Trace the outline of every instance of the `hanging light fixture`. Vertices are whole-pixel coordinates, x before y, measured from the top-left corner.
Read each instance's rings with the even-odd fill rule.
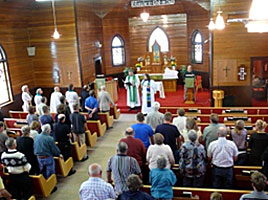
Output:
[[[54,28],[54,32],[52,36],[54,39],[59,39],[61,35],[59,33],[57,29],[56,16],[55,4],[55,0],[52,0],[52,8],[53,14]]]
[[[220,10],[220,7],[219,10],[217,12],[217,16],[214,24],[213,18],[210,19],[210,22],[208,26],[209,30],[213,31],[213,30],[217,29],[218,30],[223,30],[225,27],[225,23],[222,15],[223,11]],[[220,0],[219,3],[220,5]]]
[[[246,27],[249,33],[250,32],[268,32],[268,14],[267,10],[268,6],[268,1],[266,0],[253,0],[251,6],[249,13],[249,19],[247,23],[246,22]]]
[[[143,21],[143,22],[147,22],[148,18],[149,20],[150,14],[144,11],[144,12],[141,13],[140,16]]]

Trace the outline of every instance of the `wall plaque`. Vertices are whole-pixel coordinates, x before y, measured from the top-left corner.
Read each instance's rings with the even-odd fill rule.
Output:
[[[158,6],[170,5],[174,5],[175,4],[175,0],[135,0],[131,1],[131,7],[134,8],[143,7]]]

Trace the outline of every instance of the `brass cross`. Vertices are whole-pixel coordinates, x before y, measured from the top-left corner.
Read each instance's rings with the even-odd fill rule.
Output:
[[[229,69],[228,66],[225,66],[223,69],[224,72],[225,70],[225,77],[228,77],[228,71],[230,71],[230,67]]]
[[[71,80],[72,71],[71,73],[71,71],[67,71],[67,75],[69,80]]]

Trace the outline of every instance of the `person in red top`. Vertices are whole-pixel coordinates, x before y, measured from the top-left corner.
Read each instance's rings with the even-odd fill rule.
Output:
[[[134,131],[131,127],[127,128],[125,132],[126,136],[126,137],[120,140],[120,142],[124,142],[128,145],[128,149],[127,156],[129,156],[135,158],[140,166],[142,166],[146,161],[146,148],[145,148],[143,143],[141,140],[134,138]]]

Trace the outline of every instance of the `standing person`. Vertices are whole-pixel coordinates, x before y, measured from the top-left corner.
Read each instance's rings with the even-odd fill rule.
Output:
[[[130,174],[136,174],[138,175],[142,178],[141,170],[136,159],[131,157],[127,156],[128,147],[126,143],[122,142],[120,142],[117,146],[117,155],[114,156],[109,159],[107,167],[107,179],[109,183],[112,183],[112,173],[113,175],[114,182],[115,188],[115,190],[117,194],[118,195],[128,190],[126,181]]]
[[[94,199],[99,200],[112,199],[116,199],[116,195],[113,188],[111,184],[106,182],[102,179],[102,169],[100,165],[96,163],[94,163],[89,166],[88,170],[88,174],[90,177],[89,179],[81,184],[79,191],[80,200],[90,200]]]
[[[34,121],[39,121],[39,119],[37,115],[35,113],[34,107],[33,106],[29,106],[29,108],[28,113],[29,113],[26,118],[27,122],[28,126],[29,125]]]
[[[233,176],[233,169],[234,163],[237,159],[238,154],[238,150],[234,142],[226,139],[227,131],[228,130],[224,127],[220,127],[218,130],[218,139],[210,143],[208,149],[207,153],[208,159],[212,163],[213,167],[212,172],[212,186],[215,188],[221,188],[228,189],[232,188]]]
[[[60,153],[60,151],[56,145],[54,139],[50,136],[51,128],[49,124],[48,124],[41,126],[42,131],[41,134],[40,134],[35,137],[34,144],[34,153],[37,157],[39,165],[40,170],[46,179],[50,177],[53,174],[55,174],[55,162],[53,156],[59,157],[63,158],[63,157]]]
[[[192,70],[192,66],[190,65],[187,66],[187,71],[184,73],[183,78],[185,84],[185,80],[187,78],[194,78],[195,80],[195,75]],[[186,85],[184,85],[184,101],[186,101],[187,97],[187,89]],[[195,101],[195,88],[193,88],[193,99],[194,97],[193,101]]]
[[[65,122],[71,129],[71,123],[70,118],[71,112],[64,95],[60,97],[60,101],[61,103],[62,104],[58,105],[57,109],[57,113],[55,117],[56,119],[56,123],[57,121],[57,115],[60,114],[64,114],[66,117]]]
[[[53,129],[53,127],[54,121],[52,117],[49,113],[49,110],[47,106],[44,106],[43,109],[43,115],[41,115],[39,120],[40,120],[41,125],[49,124],[51,128],[52,131]]]
[[[5,127],[4,122],[0,122],[0,156],[1,158],[1,154],[7,150],[5,145],[5,141],[9,138],[6,134],[5,132],[4,134]]]
[[[174,166],[175,161],[174,158],[173,153],[169,145],[167,145],[163,144],[164,138],[162,134],[158,133],[157,132],[154,136],[154,138],[155,144],[149,146],[146,156],[146,160],[148,161],[150,171],[151,170],[158,167],[157,166],[157,160],[159,155],[160,155],[164,156],[167,161],[166,168],[170,169],[173,164]]]
[[[17,150],[22,153],[26,156],[27,160],[31,165],[31,167],[30,174],[35,175],[40,173],[40,171],[38,163],[37,158],[34,154],[34,141],[30,136],[30,127],[28,126],[23,126],[21,130],[22,132],[22,136],[18,137],[16,141],[17,143]]]
[[[150,144],[150,139],[151,141],[151,143],[154,144],[153,136],[154,132],[150,126],[150,125],[144,123],[144,117],[143,113],[139,112],[136,117],[138,122],[138,123],[132,125],[131,127],[134,131],[135,133],[134,137],[141,140],[143,143],[146,149],[148,148]]]
[[[147,74],[144,74],[144,78],[141,83],[142,99],[142,107],[141,111],[143,114],[147,114],[152,111],[153,111],[152,106],[155,100],[155,96],[156,86],[154,80],[151,80],[149,74],[145,73]]]
[[[87,112],[87,110],[85,108],[85,101],[89,96],[89,89],[90,89],[88,85],[84,85],[80,95],[81,95],[81,104],[82,102],[81,106],[82,112]]]
[[[44,114],[43,109],[44,106],[48,106],[46,105],[47,103],[47,98],[46,97],[42,97],[41,100],[41,104],[40,102],[36,108],[36,111],[39,116],[43,115]]]
[[[62,155],[63,155],[64,161],[68,160],[71,156],[72,158],[72,150],[70,140],[72,136],[71,131],[68,125],[64,123],[65,121],[65,116],[64,114],[60,114],[59,116],[58,114],[58,121],[55,125],[54,123],[54,131],[55,141],[58,142],[58,146]],[[76,170],[71,169],[68,175],[70,176],[76,172]]]
[[[256,130],[256,132],[251,134],[250,137],[248,144],[248,146],[251,150],[249,156],[249,161],[250,165],[258,166],[262,166],[262,159],[261,157],[265,150],[268,145],[268,133],[265,132],[266,126],[267,126],[266,122],[261,120],[257,120],[255,128]]]
[[[153,107],[153,111],[150,112],[146,117],[146,123],[150,125],[154,131],[156,128],[156,127],[164,122],[164,114],[160,112],[159,113],[160,103],[155,101],[153,104],[152,109]]]
[[[150,183],[152,184],[151,189],[151,195],[156,199],[160,199],[165,200],[163,199],[171,200],[173,197],[173,193],[172,186],[175,185],[175,184],[177,180],[176,176],[173,171],[167,168],[166,169],[167,163],[167,161],[165,157],[161,155],[160,155],[157,160],[157,168],[151,170],[150,173]]]
[[[72,130],[74,137],[74,141],[77,141],[80,146],[84,144],[85,144],[85,132],[87,128],[87,126],[85,116],[80,113],[79,112],[79,105],[77,104],[76,103],[73,107],[74,112],[70,115],[70,119],[72,124]],[[84,161],[88,159],[88,157],[86,154],[82,161]]]
[[[161,133],[164,137],[164,144],[165,144],[169,145],[172,150],[175,159],[175,163],[178,163],[178,158],[177,160],[178,154],[178,146],[180,143],[180,133],[177,128],[176,126],[171,123],[172,118],[172,114],[170,112],[166,112],[164,116],[164,123],[158,126],[157,127],[155,131],[157,133]]]
[[[189,137],[188,136],[189,131],[193,129],[194,130],[195,130],[198,136],[198,141],[201,141],[202,135],[202,133],[198,127],[196,121],[194,117],[187,117],[186,122],[186,128],[181,132],[180,132],[183,138],[184,142],[190,141]]]
[[[57,111],[58,104],[59,105],[61,104],[60,99],[60,98],[62,95],[61,91],[60,93],[60,88],[58,87],[54,87],[54,91],[51,95],[50,100],[50,113],[56,113]]]
[[[69,107],[71,111],[72,114],[74,110],[73,109],[73,105],[78,104],[79,106],[79,99],[78,94],[74,91],[74,87],[73,84],[70,84],[68,88],[68,91],[65,93],[66,99],[69,105]]]
[[[101,112],[108,112],[109,114],[110,110],[110,105],[111,103],[114,107],[115,105],[112,99],[111,98],[110,94],[106,91],[105,90],[105,86],[103,86],[105,85],[101,86],[100,91],[98,94],[98,98],[99,106]]]
[[[27,85],[23,85],[22,88],[22,97],[23,105],[22,107],[24,112],[28,112],[29,106],[33,104],[31,103],[32,99],[32,96],[29,91],[29,89]]]
[[[85,104],[85,108],[88,112],[88,119],[91,120],[97,120],[99,119],[98,112],[98,102],[96,98],[95,97],[95,92],[96,91],[92,90],[89,93],[89,97],[86,99]]]
[[[30,125],[31,130],[30,131],[30,137],[32,137],[34,139],[37,134],[38,136],[40,129],[40,122],[38,121],[33,121]]]
[[[139,164],[139,166],[143,166],[144,162],[145,164],[146,156],[146,148],[145,148],[143,143],[141,140],[134,138],[134,134],[135,134],[133,129],[129,127],[129,128],[126,129],[125,133],[126,137],[120,140],[120,142],[124,142],[127,144],[128,148],[127,155],[136,159]]]
[[[177,110],[178,115],[179,116],[174,118],[172,123],[176,126],[177,126],[177,127],[181,134],[183,130],[186,129],[186,121],[187,117],[185,117],[185,110],[181,108]]]
[[[31,168],[31,166],[27,161],[27,160],[26,156],[22,153],[16,150],[17,145],[16,144],[16,140],[12,138],[8,138],[10,139],[6,140],[5,144],[8,150],[2,154],[1,159],[1,161],[5,167],[6,167],[10,177],[10,193],[12,194],[12,198],[15,199],[27,199],[31,197],[32,193],[32,187],[31,180],[29,176],[29,172]]]
[[[128,72],[128,75],[125,80],[124,85],[127,90],[127,106],[130,107],[129,111],[133,110],[134,108],[137,112],[138,111],[137,108],[138,107],[140,106],[140,100],[139,89],[140,81],[138,76],[134,74],[133,70],[131,68]]]
[[[219,118],[217,114],[213,113],[210,116],[210,125],[206,127],[205,127],[203,135],[203,141],[205,142],[205,146],[207,150],[209,145],[212,141],[214,141],[218,139],[218,129],[221,127],[225,127],[225,125],[223,124],[219,124]]]
[[[36,90],[36,94],[34,98],[34,102],[36,107],[38,107],[38,106],[41,102],[43,92],[41,88],[39,88]]]
[[[206,166],[205,162],[206,158],[206,153],[205,149],[203,145],[198,143],[197,140],[198,136],[195,130],[190,130],[188,135],[189,139],[189,141],[185,143],[181,146],[179,157],[180,158],[179,162],[179,166],[180,172],[183,176],[183,187],[201,187],[203,186],[205,171],[206,173]]]

